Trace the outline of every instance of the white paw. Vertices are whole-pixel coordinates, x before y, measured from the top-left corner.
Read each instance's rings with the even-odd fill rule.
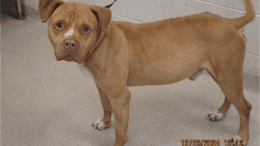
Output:
[[[210,121],[214,121],[213,122],[222,120],[224,118],[224,114],[220,113],[217,113],[217,111],[212,112],[208,113],[208,118]]]
[[[234,145],[239,145],[240,146],[239,143],[240,145],[240,140],[242,140],[242,139],[239,135],[235,135],[232,139],[232,141],[233,141],[231,145],[234,146],[232,145],[236,146]],[[242,144],[244,146],[248,145],[247,144],[247,142],[243,141]]]
[[[105,123],[100,119],[97,120],[97,121],[92,124],[92,125],[95,129],[102,130],[107,128],[112,124],[105,125]]]

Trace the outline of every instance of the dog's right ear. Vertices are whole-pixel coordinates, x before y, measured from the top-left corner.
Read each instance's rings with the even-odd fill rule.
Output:
[[[64,3],[63,1],[59,0],[40,0],[39,3],[39,11],[41,19],[41,20],[43,23],[47,21],[55,10],[62,4]]]

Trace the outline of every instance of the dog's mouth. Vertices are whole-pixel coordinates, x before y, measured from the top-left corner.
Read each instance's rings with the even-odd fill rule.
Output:
[[[63,60],[68,61],[73,61],[81,64],[82,62],[80,58],[79,54],[74,53],[70,53],[66,52],[65,54],[63,51],[62,55],[56,55],[58,54],[55,55],[58,62],[59,61]]]
[[[70,55],[66,56],[65,56],[63,60],[68,61],[77,61]]]

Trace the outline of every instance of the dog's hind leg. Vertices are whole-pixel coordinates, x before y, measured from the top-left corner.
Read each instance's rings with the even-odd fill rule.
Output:
[[[209,120],[215,122],[215,121],[219,121],[225,118],[226,115],[228,111],[231,104],[231,103],[226,96],[225,99],[223,103],[216,111],[211,112],[207,113],[209,114],[207,115]],[[215,81],[218,85],[219,84],[217,80],[216,79],[216,75],[212,68],[211,67],[207,68],[207,70],[208,72]]]
[[[101,101],[104,112],[103,117],[102,119],[99,119],[92,124],[93,127],[99,130],[102,130],[108,128],[110,126],[111,120],[112,111],[111,104],[105,92],[103,91],[97,86]]]
[[[225,101],[218,111],[221,112],[222,110],[225,111],[230,107],[230,103],[234,105],[238,112],[240,117],[240,125],[237,134],[232,140],[243,140],[243,145],[246,145],[249,138],[249,122],[250,112],[252,107],[250,103],[246,100],[243,94],[243,64],[245,53],[245,41],[240,37],[235,36],[229,43],[215,51],[222,55],[215,55],[215,58],[212,58],[211,63],[212,68],[213,66],[215,80],[216,80],[226,97]],[[225,50],[225,55],[218,52]]]
[[[240,126],[236,136],[235,135],[234,140],[243,140],[243,145],[246,145],[249,138],[249,122],[250,112],[252,107],[250,103],[244,98],[243,91],[243,80],[242,75],[243,77],[243,73],[242,68],[240,71],[236,72],[236,75],[229,73],[231,74],[227,74],[228,72],[222,75],[219,75],[218,79],[219,77],[220,82],[219,82],[221,89],[225,95],[226,97],[226,101],[229,102],[225,104],[225,103],[222,105],[229,105],[230,103],[234,105],[238,112],[240,117]],[[232,71],[233,73],[235,72],[233,71]]]

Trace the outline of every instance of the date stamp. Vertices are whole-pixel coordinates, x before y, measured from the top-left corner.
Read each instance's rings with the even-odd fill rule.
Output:
[[[182,144],[182,146],[220,146],[220,140],[189,140],[185,139],[187,140],[181,140]],[[243,141],[244,140],[237,141],[239,140],[234,141],[231,139],[227,140],[224,140],[224,146],[244,146],[242,145]]]

